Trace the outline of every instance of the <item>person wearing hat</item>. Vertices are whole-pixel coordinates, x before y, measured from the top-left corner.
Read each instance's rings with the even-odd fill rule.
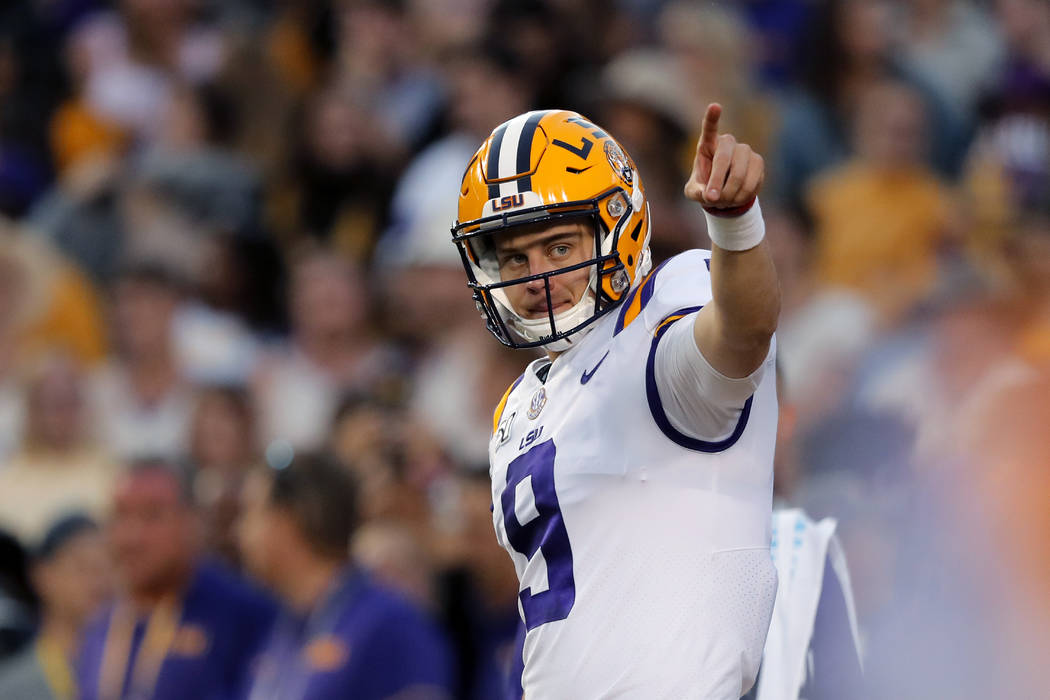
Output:
[[[51,525],[35,551],[31,565],[32,582],[40,601],[40,625],[34,642],[0,667],[0,697],[22,700],[72,700],[77,694],[72,662],[82,629],[110,593],[109,565],[103,541],[96,523],[87,516],[77,513],[61,517]]]

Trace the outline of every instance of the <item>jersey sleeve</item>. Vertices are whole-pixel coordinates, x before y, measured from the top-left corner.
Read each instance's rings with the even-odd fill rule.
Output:
[[[711,301],[710,251],[696,249],[675,256],[656,269],[640,290],[638,305],[642,307],[639,314],[652,341],[647,381],[655,387],[656,396],[649,395],[656,419],[685,442],[705,451],[718,451],[719,446],[728,447],[732,437],[745,420],[750,398],[767,372],[771,373],[776,343],[772,342],[766,359],[750,376],[738,379],[726,377],[711,366],[696,345],[692,330],[697,312]]]
[[[672,322],[656,347],[654,362],[655,381],[665,415],[672,426],[679,432],[691,438],[709,441],[723,441],[734,432],[747,402],[757,388],[775,355],[775,344],[771,342],[766,360],[751,374],[742,378],[727,377],[711,366],[696,345],[693,328],[696,316],[695,311]]]

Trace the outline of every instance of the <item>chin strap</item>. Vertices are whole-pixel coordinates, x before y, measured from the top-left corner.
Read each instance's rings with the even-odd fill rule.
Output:
[[[590,311],[594,305],[594,291],[588,287],[588,292],[571,308],[554,317],[554,327],[552,328],[549,319],[525,319],[512,312],[512,316],[508,323],[514,330],[528,340],[537,340],[561,327],[571,329],[590,318]],[[572,346],[591,327],[589,326],[568,337],[556,340],[542,346],[544,349],[554,352],[561,352]]]

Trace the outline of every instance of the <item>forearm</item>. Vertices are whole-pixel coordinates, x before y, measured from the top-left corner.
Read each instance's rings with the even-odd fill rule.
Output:
[[[698,316],[693,330],[698,347],[712,366],[729,377],[743,377],[755,370],[767,356],[770,340],[776,328],[780,309],[779,285],[768,243],[763,236],[758,244],[744,250],[727,250],[713,244],[710,269],[713,299]],[[758,208],[740,217],[749,217],[752,226],[762,226]],[[709,215],[709,227],[729,224]],[[743,220],[732,224],[748,224]]]
[[[694,336],[698,349],[713,368],[730,378],[746,377],[760,367],[768,352],[770,340],[776,327],[780,306],[779,286],[768,244],[764,239],[764,224],[757,198],[765,177],[764,159],[746,144],[738,143],[731,134],[718,134],[718,124],[722,111],[721,106],[713,102],[706,111],[691,175],[684,188],[685,197],[704,206],[707,217],[709,234],[713,244],[710,268],[713,300],[698,313],[694,325]]]
[[[727,251],[714,246],[711,261],[712,292],[715,309],[724,326],[722,334],[729,343],[741,346],[756,344],[766,345],[776,328],[780,307],[780,295],[777,277],[768,242],[764,240],[758,245],[746,251]]]

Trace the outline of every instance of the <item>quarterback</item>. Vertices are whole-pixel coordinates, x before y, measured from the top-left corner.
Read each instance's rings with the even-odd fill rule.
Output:
[[[777,418],[773,336],[779,311],[779,290],[756,197],[764,179],[763,158],[718,129],[722,107],[708,106],[685,195],[704,207],[713,250],[689,250],[653,269],[649,249],[650,215],[641,179],[630,157],[610,135],[575,112],[548,110],[525,113],[497,127],[472,158],[462,179],[454,235],[476,301],[492,333],[507,346],[545,350],[510,388],[495,411],[489,451],[496,538],[512,557],[519,579],[519,608],[525,630],[521,684],[527,700],[611,698],[728,700],[738,698],[754,684],[778,584],[770,550],[773,452]]]

